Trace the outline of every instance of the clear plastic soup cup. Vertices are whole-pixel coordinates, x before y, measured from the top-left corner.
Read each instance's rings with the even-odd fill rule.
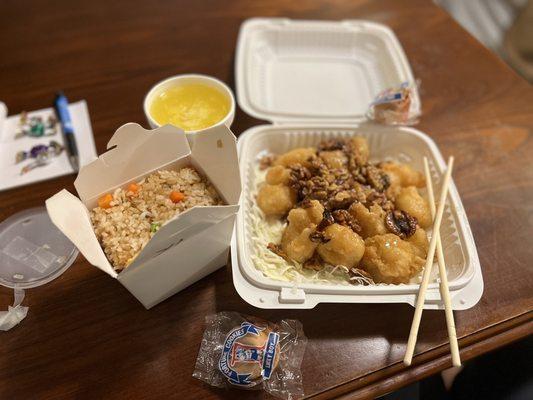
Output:
[[[151,128],[157,128],[161,126],[150,114],[150,107],[155,97],[168,88],[174,87],[185,84],[198,83],[216,88],[226,95],[226,96],[230,101],[230,109],[224,118],[215,124],[200,130],[186,131],[188,133],[200,132],[206,129],[223,124],[230,128],[235,116],[235,98],[230,88],[223,82],[213,77],[199,74],[186,74],[182,75],[177,75],[166,79],[154,85],[147,94],[144,99],[143,107],[146,118]]]

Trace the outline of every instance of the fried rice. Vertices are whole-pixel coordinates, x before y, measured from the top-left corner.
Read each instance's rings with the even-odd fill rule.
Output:
[[[184,167],[177,171],[169,170],[161,170],[153,173],[137,183],[137,190],[133,192],[123,188],[115,189],[109,208],[96,207],[90,213],[92,224],[97,237],[108,259],[116,270],[122,270],[132,263],[132,262],[160,227],[177,215],[195,206],[206,206],[223,204],[221,200],[213,186],[194,169],[190,167]],[[184,195],[183,200],[176,202],[171,201],[170,194],[174,191],[178,191]]]

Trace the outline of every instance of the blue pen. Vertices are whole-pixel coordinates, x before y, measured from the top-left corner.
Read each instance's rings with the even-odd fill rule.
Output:
[[[60,123],[61,123],[66,143],[66,148],[69,158],[69,160],[75,172],[79,171],[79,156],[72,123],[68,109],[68,101],[65,95],[60,91],[56,96],[54,104]]]

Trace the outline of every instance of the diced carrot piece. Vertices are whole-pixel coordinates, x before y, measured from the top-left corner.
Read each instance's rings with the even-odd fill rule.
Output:
[[[139,185],[135,183],[130,183],[127,188],[127,191],[135,194],[137,193],[139,189]]]
[[[105,195],[99,198],[98,201],[98,205],[101,209],[102,208],[106,209],[111,207],[111,203],[113,200],[113,196],[110,194],[105,194]]]
[[[185,199],[185,195],[182,193],[178,191],[172,191],[169,196],[171,200],[173,203],[177,203]]]

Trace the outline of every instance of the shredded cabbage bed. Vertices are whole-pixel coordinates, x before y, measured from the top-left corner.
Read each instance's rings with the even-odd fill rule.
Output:
[[[351,285],[347,267],[342,266],[334,266],[327,264],[319,271],[303,268],[302,264],[295,262],[289,262],[267,248],[269,243],[280,244],[283,232],[288,223],[279,219],[266,217],[257,204],[256,198],[259,187],[265,180],[266,170],[261,172],[259,165],[255,165],[253,173],[253,189],[249,193],[247,201],[249,205],[248,223],[251,229],[252,253],[251,258],[256,269],[262,272],[266,277],[280,281],[293,282],[296,286],[300,283],[317,283]],[[367,279],[361,278],[352,283],[370,283]]]

